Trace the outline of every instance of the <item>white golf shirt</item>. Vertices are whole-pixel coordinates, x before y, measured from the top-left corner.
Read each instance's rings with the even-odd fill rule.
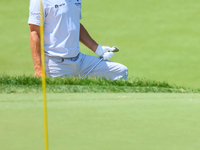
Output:
[[[74,57],[78,55],[80,49],[79,44],[80,25],[81,13],[81,0],[43,0],[43,4],[44,24],[44,33],[45,53],[46,55],[51,56],[61,57],[68,58]],[[40,24],[40,0],[30,0],[29,15],[28,24],[34,24],[39,26]]]

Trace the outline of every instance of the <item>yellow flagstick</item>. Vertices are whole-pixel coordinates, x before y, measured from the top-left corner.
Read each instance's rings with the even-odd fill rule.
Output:
[[[45,150],[48,150],[48,134],[47,119],[47,109],[46,94],[46,83],[45,74],[46,76],[45,71],[45,64],[44,49],[44,33],[43,18],[43,9],[42,0],[40,0],[40,15],[41,13],[40,18],[40,36],[41,52],[42,68],[42,81],[43,97],[43,105],[44,121],[44,132],[45,146]]]

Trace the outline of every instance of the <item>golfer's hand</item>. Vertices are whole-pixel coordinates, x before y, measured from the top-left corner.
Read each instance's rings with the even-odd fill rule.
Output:
[[[42,72],[35,72],[34,76],[37,77],[42,77]]]
[[[109,47],[109,46],[100,46],[99,44],[95,52],[97,54],[97,56],[102,57],[104,53],[106,53],[106,52],[112,52],[116,50],[116,47]],[[106,54],[107,56],[108,54]],[[111,55],[111,54],[110,54]],[[112,56],[111,57],[112,57]]]
[[[116,50],[116,47],[103,46],[102,47],[102,48],[105,54],[105,52],[112,52]]]
[[[103,60],[107,60],[111,58],[113,55],[114,57],[114,52],[106,52],[102,54],[101,58],[103,58]]]
[[[34,76],[37,77],[42,77],[42,70],[39,70],[35,71],[35,72]],[[46,77],[46,72],[45,75]]]

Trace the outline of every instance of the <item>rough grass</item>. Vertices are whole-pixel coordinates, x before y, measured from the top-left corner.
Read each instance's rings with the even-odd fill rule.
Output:
[[[104,79],[97,78],[87,79],[89,78],[82,79],[78,77],[64,78],[52,78],[48,77],[46,78],[47,88],[47,92],[50,93],[85,93],[89,92],[94,93],[102,93],[106,92],[111,93],[130,93],[135,92],[145,93],[149,92],[160,93],[199,93],[200,89],[190,89],[182,86],[172,85],[164,81],[163,82],[159,82],[154,80],[150,80],[143,78],[134,78],[126,80],[118,80],[112,81]],[[37,78],[32,76],[18,76],[0,75],[0,93],[35,93],[42,92],[41,82],[41,78]]]

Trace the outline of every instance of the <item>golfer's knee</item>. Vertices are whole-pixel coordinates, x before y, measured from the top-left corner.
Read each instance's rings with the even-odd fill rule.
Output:
[[[128,77],[128,68],[125,66],[124,65],[121,69],[122,74],[122,78],[125,79],[129,78]]]
[[[128,77],[128,68],[125,66],[120,64],[118,67],[119,67],[117,73],[116,71],[115,78],[112,80],[125,79],[125,81]]]

